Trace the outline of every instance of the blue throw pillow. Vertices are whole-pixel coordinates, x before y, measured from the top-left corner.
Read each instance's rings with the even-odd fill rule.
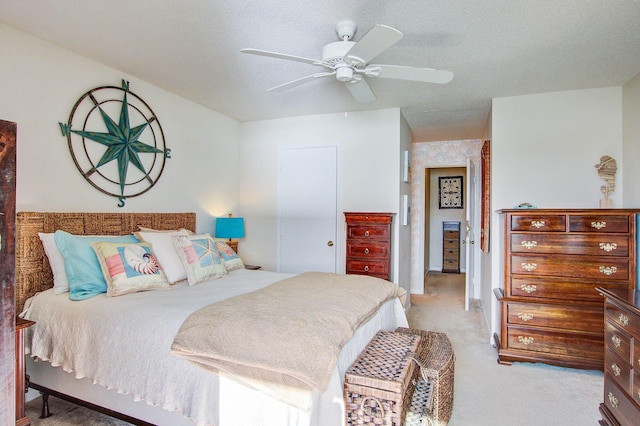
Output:
[[[64,257],[65,263],[65,270],[69,284],[70,291],[68,296],[72,300],[85,300],[98,294],[107,292],[107,284],[104,278],[100,264],[91,244],[97,242],[136,243],[140,241],[133,235],[119,236],[79,236],[73,235],[67,232],[58,230],[54,235],[56,245]]]

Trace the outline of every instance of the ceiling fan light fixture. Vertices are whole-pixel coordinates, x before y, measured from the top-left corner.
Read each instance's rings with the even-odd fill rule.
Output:
[[[346,64],[343,66],[339,66],[336,70],[336,77],[338,81],[347,82],[351,81],[353,78],[353,69],[348,66]]]

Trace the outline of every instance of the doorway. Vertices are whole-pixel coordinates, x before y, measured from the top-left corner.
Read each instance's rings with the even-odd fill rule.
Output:
[[[431,173],[441,168],[459,168],[468,181],[479,182],[480,167],[473,167],[480,164],[482,140],[464,140],[436,142],[414,143],[412,147],[412,168],[415,172],[412,177],[412,194],[414,209],[412,209],[412,223],[417,224],[417,229],[412,229],[411,244],[411,294],[423,294],[425,273],[429,270],[429,247],[424,243],[430,238],[433,231],[429,223],[430,203],[427,209],[427,199],[432,197],[429,182]],[[472,259],[475,266],[472,274],[465,274],[468,283],[465,287],[465,307],[470,306],[470,299],[480,294],[480,285],[479,279],[481,275],[479,257],[479,244],[474,244],[465,260]],[[476,191],[475,197],[464,204],[475,206],[472,223],[479,224],[479,191]],[[466,218],[461,221],[461,232],[465,235],[467,229]],[[461,244],[461,253],[466,251],[466,247]],[[471,176],[467,177],[469,171]]]

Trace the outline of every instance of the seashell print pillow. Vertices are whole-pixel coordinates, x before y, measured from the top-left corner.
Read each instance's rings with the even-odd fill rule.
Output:
[[[173,236],[173,243],[186,271],[188,281],[189,285],[194,285],[202,282],[219,278],[226,275],[227,271],[219,252],[216,247],[216,243],[210,234],[199,234],[201,235]]]
[[[100,263],[104,277],[107,283],[107,296],[117,296],[146,290],[169,289],[170,285],[149,243],[127,243],[93,242],[92,246]]]

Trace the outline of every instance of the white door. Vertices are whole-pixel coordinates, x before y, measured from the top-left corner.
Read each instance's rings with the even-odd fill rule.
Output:
[[[279,211],[278,272],[299,273],[309,271],[336,272],[337,200],[337,146],[327,146],[325,147],[293,148],[280,150],[279,197]]]
[[[465,200],[466,206],[466,236],[464,241],[466,253],[465,293],[465,310],[469,310],[471,305],[471,301],[474,295],[473,291],[475,271],[474,268],[474,258],[476,226],[475,221],[475,194],[476,190],[475,173],[475,168],[474,163],[467,159],[466,194]]]

